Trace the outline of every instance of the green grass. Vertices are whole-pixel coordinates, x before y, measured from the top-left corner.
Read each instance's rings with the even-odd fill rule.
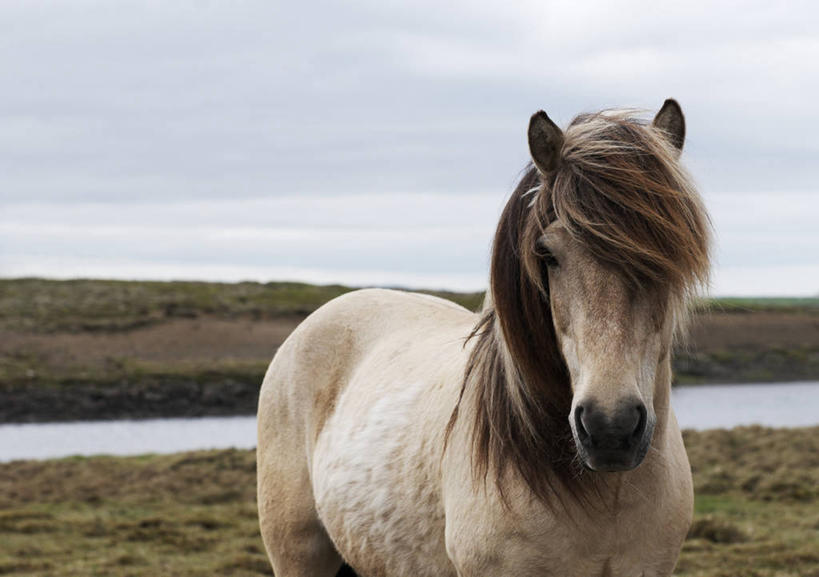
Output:
[[[203,315],[214,315],[229,318],[241,317],[267,319],[290,315],[306,315],[331,299],[355,289],[338,285],[322,286],[288,282],[265,283],[245,282],[239,283],[122,281],[81,279],[61,281],[32,278],[0,279],[0,326],[11,329],[21,329],[40,332],[70,331],[110,331],[131,329],[172,318],[188,318]],[[423,291],[453,300],[473,310],[479,308],[482,298],[481,293],[455,293],[443,291]]]
[[[228,575],[256,575],[270,573],[258,532],[255,502],[255,461],[251,451],[221,451],[127,458],[81,458],[0,465],[3,474],[0,483],[0,575]]]
[[[52,387],[70,387],[81,384],[97,386],[114,386],[127,381],[156,380],[183,380],[198,383],[205,383],[223,379],[232,379],[260,384],[270,360],[250,360],[220,359],[205,361],[182,360],[170,362],[160,362],[126,358],[109,358],[103,365],[79,364],[51,367],[45,362],[39,362],[36,356],[28,354],[19,356],[0,356],[0,389],[21,386]]]
[[[116,575],[120,576],[271,575],[258,530],[255,499],[255,456],[253,451],[225,450],[160,456],[72,458],[38,462],[26,461],[0,464],[0,575],[77,576]],[[746,427],[727,431],[685,432],[685,438],[694,474],[696,492],[695,521],[683,549],[676,575],[684,577],[819,577],[819,427],[787,430]]]
[[[781,312],[802,312],[819,313],[819,296],[815,297],[727,297],[703,299],[697,303],[696,308],[700,310],[731,312],[737,313],[766,311]]]
[[[298,283],[238,283],[234,284],[195,282],[152,282],[97,280],[77,280],[57,281],[38,279],[2,279],[0,283],[0,323],[9,328],[26,329],[40,332],[69,331],[118,330],[134,328],[169,318],[192,317],[209,314],[228,317],[241,316],[264,318],[294,314],[307,314],[325,302],[350,290],[341,286],[317,286]]]
[[[224,317],[274,318],[286,315],[306,315],[330,299],[355,289],[339,285],[322,286],[291,282],[263,283],[163,282],[98,280],[81,279],[61,281],[32,278],[0,279],[0,327],[41,332],[68,331],[106,331],[125,330],[173,318],[213,315]],[[819,312],[819,298],[727,298],[702,300],[697,306],[698,310],[718,310],[736,313],[758,311]],[[484,294],[440,291],[421,291],[451,299],[471,310],[478,310]]]

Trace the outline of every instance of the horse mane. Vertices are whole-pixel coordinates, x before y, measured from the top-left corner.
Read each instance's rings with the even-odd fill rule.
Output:
[[[447,437],[454,426],[466,389],[474,390],[475,404],[471,426],[474,473],[486,480],[490,473],[503,496],[502,478],[511,466],[539,499],[549,504],[564,491],[582,500],[594,483],[585,482],[578,464],[569,419],[572,396],[570,374],[557,344],[549,298],[549,284],[542,252],[537,242],[550,222],[558,218],[569,233],[585,245],[593,256],[627,281],[634,291],[658,291],[669,300],[676,326],[683,326],[687,300],[708,282],[710,224],[694,185],[678,161],[679,151],[658,131],[628,112],[608,111],[576,117],[567,129],[558,169],[544,176],[530,165],[507,203],[498,225],[492,249],[490,285],[484,310],[469,339],[476,340],[465,369],[460,398],[447,427]]]

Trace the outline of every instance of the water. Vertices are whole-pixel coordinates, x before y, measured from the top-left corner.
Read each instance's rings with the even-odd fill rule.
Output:
[[[190,450],[225,448],[251,448],[256,446],[256,431],[255,416],[241,417],[170,418],[162,419],[30,424],[12,424],[0,425],[0,461],[19,459],[41,459],[77,455],[134,455],[148,453],[171,453]]]
[[[792,427],[811,426],[819,424],[819,382],[804,382],[800,383],[732,385],[715,385],[674,388],[672,396],[672,404],[681,427],[696,429],[729,428],[740,425],[758,424],[773,427]]]
[[[41,459],[74,455],[168,453],[189,450],[220,448],[253,448],[256,443],[255,417],[210,417],[206,418],[161,419],[135,421],[125,421],[0,425],[0,461],[19,459]],[[740,425],[757,424],[776,427],[810,426],[819,424],[819,382],[804,383],[702,386],[676,388],[673,393],[673,405],[681,427],[695,429],[728,428]]]

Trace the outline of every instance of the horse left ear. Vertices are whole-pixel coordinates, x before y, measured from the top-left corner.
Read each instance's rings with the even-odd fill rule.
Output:
[[[685,138],[685,120],[680,106],[676,100],[672,99],[667,99],[653,120],[652,125],[663,132],[665,137],[673,144],[678,151],[682,151]]]
[[[528,130],[528,139],[531,157],[540,174],[546,174],[555,170],[559,166],[564,139],[562,131],[548,116],[544,111],[540,110],[531,117]]]

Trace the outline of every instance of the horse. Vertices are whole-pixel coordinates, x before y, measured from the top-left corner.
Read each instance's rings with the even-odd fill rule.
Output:
[[[328,302],[305,319],[279,348],[265,376],[259,397],[257,462],[259,519],[264,544],[276,577],[331,577],[341,570],[369,577],[469,577],[486,576],[660,577],[671,575],[693,516],[692,474],[670,399],[672,346],[684,329],[688,304],[708,283],[711,225],[699,194],[680,161],[686,124],[679,103],[669,98],[650,123],[634,110],[608,110],[576,116],[563,132],[542,110],[532,116],[527,130],[531,162],[502,212],[492,247],[488,292],[478,313],[434,296],[386,289],[355,290]]]

